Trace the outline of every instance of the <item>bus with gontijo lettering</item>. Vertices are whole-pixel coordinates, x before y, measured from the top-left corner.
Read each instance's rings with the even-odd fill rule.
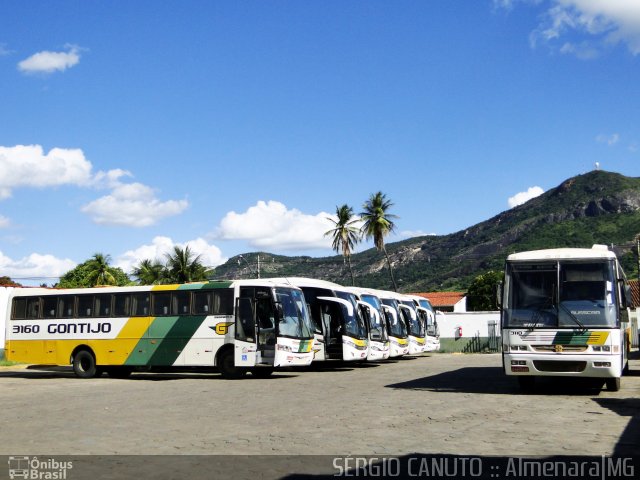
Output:
[[[225,378],[239,378],[249,372],[258,377],[268,377],[276,367],[308,366],[313,358],[313,329],[302,291],[288,284],[259,280],[216,281],[175,285],[65,289],[33,288],[15,288],[10,291],[6,310],[1,313],[6,318],[6,335],[5,354],[7,359],[31,364],[72,365],[76,375],[83,378],[97,377],[104,372],[114,377],[125,377],[135,370],[174,367],[217,367]]]

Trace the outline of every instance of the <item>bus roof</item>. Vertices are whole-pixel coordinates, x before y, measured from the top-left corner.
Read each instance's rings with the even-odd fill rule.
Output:
[[[595,259],[612,259],[616,258],[615,254],[604,245],[594,245],[591,249],[583,248],[565,248],[549,249],[529,251],[512,254],[507,257],[507,262],[549,260],[562,260]]]

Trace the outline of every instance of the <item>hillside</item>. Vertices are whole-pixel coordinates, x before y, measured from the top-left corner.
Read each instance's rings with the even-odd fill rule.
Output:
[[[589,247],[595,243],[611,244],[623,261],[627,274],[636,277],[637,268],[636,257],[631,250],[635,236],[640,232],[640,179],[603,171],[594,171],[569,179],[538,197],[483,222],[449,235],[417,237],[387,245],[400,291],[424,291],[465,289],[476,275],[491,269],[501,269],[507,254],[534,249],[558,247]],[[351,283],[342,256],[321,257],[291,257],[260,253],[262,278],[289,275],[316,277],[346,284]],[[383,255],[372,249],[351,256],[357,285],[389,289],[391,284]],[[226,263],[216,268],[215,278],[241,278],[250,275],[246,262],[238,263],[239,257],[233,257]],[[242,256],[255,267],[258,253],[247,253]]]

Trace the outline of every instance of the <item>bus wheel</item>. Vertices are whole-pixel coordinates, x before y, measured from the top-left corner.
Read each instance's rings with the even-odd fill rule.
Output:
[[[530,392],[534,390],[535,384],[535,377],[531,376],[517,376],[520,389],[525,392]]]
[[[251,375],[257,378],[264,379],[270,377],[274,371],[274,368],[263,367],[261,368],[255,368],[251,369]]]
[[[96,362],[94,356],[89,350],[83,349],[77,352],[73,358],[73,370],[76,375],[80,378],[92,378],[96,376],[97,372]]]
[[[621,381],[620,377],[617,377],[613,378],[607,378],[605,382],[605,383],[607,390],[615,392],[619,391],[621,385]]]
[[[107,375],[111,378],[115,378],[122,379],[130,377],[131,373],[132,373],[133,369],[128,367],[110,367],[106,369]]]
[[[234,353],[232,349],[228,349],[220,354],[219,361],[219,369],[221,374],[223,378],[231,380],[239,379],[245,376],[246,370],[242,368],[235,366],[234,357]]]

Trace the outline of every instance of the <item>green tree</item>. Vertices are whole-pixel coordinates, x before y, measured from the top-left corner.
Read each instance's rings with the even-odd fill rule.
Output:
[[[96,254],[92,258],[78,265],[74,268],[63,275],[56,286],[60,288],[82,288],[93,287],[99,285],[106,285],[106,283],[96,283],[100,275],[100,270],[104,268],[104,264],[106,263],[109,275],[105,276],[113,279],[111,285],[123,286],[131,284],[131,281],[124,271],[117,267],[112,267],[108,265],[109,261],[109,255],[105,256],[100,254]],[[96,259],[97,255],[103,258]]]
[[[491,270],[475,277],[467,290],[467,306],[469,311],[492,311],[498,309],[497,300],[497,293],[503,278],[503,273],[500,271]]]
[[[338,253],[342,252],[344,262],[348,263],[349,272],[351,277],[352,285],[355,285],[354,277],[351,262],[351,254],[356,244],[360,241],[359,230],[355,225],[358,221],[354,216],[352,207],[345,204],[340,207],[336,206],[336,220],[330,217],[326,217],[334,224],[334,228],[324,233],[325,236],[332,235],[332,249]]]
[[[88,272],[88,279],[90,283],[90,286],[95,286],[114,285],[117,283],[116,279],[111,270],[112,270],[109,264],[111,260],[110,254],[105,255],[101,253],[97,253],[87,262]]]
[[[11,287],[20,287],[23,286],[19,283],[13,281],[10,277],[6,276],[0,276],[0,286]]]
[[[362,234],[368,239],[373,239],[376,250],[384,252],[393,286],[395,291],[397,291],[397,285],[393,273],[391,262],[385,246],[384,239],[389,233],[393,232],[395,225],[393,219],[398,217],[387,212],[393,204],[381,191],[371,195],[369,199],[363,204],[363,211],[360,216],[364,223],[361,228]]]
[[[139,284],[144,285],[154,285],[166,283],[169,276],[165,266],[160,261],[146,259],[141,261],[139,265],[135,267],[132,272],[132,276],[136,278]]]
[[[174,250],[172,254],[166,254],[167,263],[166,268],[170,281],[177,283],[185,283],[206,280],[208,271],[206,267],[202,264],[200,255],[195,256],[188,246],[183,249],[178,246],[174,246]]]

